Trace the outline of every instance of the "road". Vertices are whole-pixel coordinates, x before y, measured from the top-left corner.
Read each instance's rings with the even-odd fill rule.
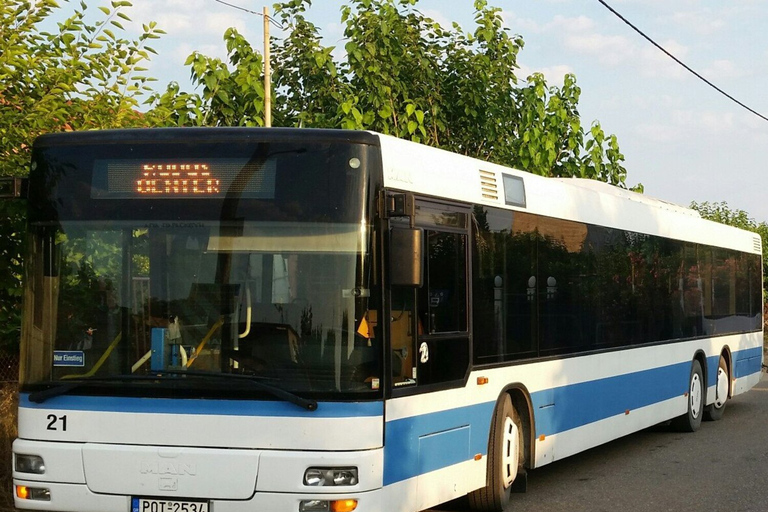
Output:
[[[623,512],[696,511],[727,512],[768,511],[768,378],[764,375],[758,386],[729,402],[722,421],[704,422],[698,433],[686,434],[659,428],[643,431],[530,472],[527,493],[514,495],[508,512]],[[460,512],[469,511],[465,502],[458,501],[434,510]]]

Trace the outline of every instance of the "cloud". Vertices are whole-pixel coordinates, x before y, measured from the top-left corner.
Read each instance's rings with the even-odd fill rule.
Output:
[[[528,34],[538,34],[544,32],[544,26],[532,19],[520,17],[512,11],[505,10],[500,13],[505,24],[513,33],[525,35]]]
[[[230,27],[236,27],[242,34],[247,34],[250,27],[254,27],[262,22],[260,17],[241,11],[220,3],[201,0],[133,0],[133,6],[125,12],[135,21],[131,24],[134,31],[140,31],[141,24],[156,20],[158,28],[167,32],[169,36],[180,38],[199,40],[200,38],[215,37],[220,41],[226,29]]]
[[[565,48],[577,53],[595,57],[601,63],[610,67],[615,67],[632,59],[635,53],[635,49],[628,39],[622,36],[608,36],[594,32],[592,33],[565,36],[564,43]]]
[[[738,67],[732,60],[715,60],[708,66],[701,71],[701,74],[708,79],[713,81],[716,83],[739,79],[750,76],[753,73]]]
[[[516,73],[519,79],[524,79],[535,73],[539,73],[543,74],[546,80],[548,85],[554,85],[561,87],[563,83],[564,76],[567,74],[573,74],[574,72],[573,67],[566,65],[558,65],[546,67],[529,67],[524,64],[520,64],[520,68]]]
[[[523,33],[534,33],[553,37],[559,40],[565,50],[578,54],[596,58],[598,62],[609,67],[615,67],[627,61],[635,51],[634,46],[626,37],[617,35],[606,35],[596,31],[597,24],[592,18],[582,15],[571,17],[556,15],[546,23],[540,24],[528,19],[518,17],[508,11],[504,13],[509,17],[512,28]]]
[[[654,143],[674,143],[686,140],[686,136],[680,129],[680,127],[663,123],[645,123],[635,126],[634,131],[637,137]]]
[[[641,49],[639,53],[639,64],[641,73],[647,77],[680,80],[690,76],[689,72],[667,55],[653,45],[648,44]],[[669,40],[658,43],[659,45],[684,63],[689,51],[688,47],[681,44],[674,40]]]
[[[727,137],[741,137],[740,131],[746,135],[748,131],[739,121],[735,112],[731,111],[698,110],[678,108],[666,111],[662,109],[658,109],[660,119],[654,122],[644,123],[637,125],[634,131],[637,136],[651,142],[668,144],[695,141],[699,141],[702,147],[708,146],[702,141],[713,140],[722,140]]]
[[[575,17],[565,17],[557,14],[553,19],[553,21],[545,25],[545,30],[552,31],[563,31],[571,33],[575,33],[593,31],[595,27],[595,22],[589,17],[582,15]]]
[[[726,27],[726,23],[721,15],[712,11],[712,9],[705,8],[692,11],[679,11],[667,16],[662,16],[657,19],[659,23],[673,25],[676,30],[684,29],[701,36],[710,36],[721,31]]]

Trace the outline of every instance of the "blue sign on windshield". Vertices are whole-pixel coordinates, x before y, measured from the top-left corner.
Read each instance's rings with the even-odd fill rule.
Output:
[[[82,351],[54,351],[53,356],[53,366],[58,367],[85,367],[85,353]]]

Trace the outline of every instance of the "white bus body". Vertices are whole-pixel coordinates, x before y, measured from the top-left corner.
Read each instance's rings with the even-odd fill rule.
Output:
[[[163,369],[138,360],[147,345],[117,354],[125,342],[110,335],[92,349],[64,347],[56,310],[64,270],[30,274],[26,293],[18,438],[14,445],[14,479],[17,509],[93,512],[208,512],[356,510],[362,512],[418,511],[473,492],[472,505],[492,509],[505,504],[514,475],[523,482],[524,472],[667,420],[720,410],[726,399],[750,389],[759,381],[763,352],[761,289],[740,295],[736,285],[762,286],[759,236],[701,219],[697,212],[598,182],[542,177],[382,135],[318,132],[310,130],[231,130],[221,137],[307,141],[318,139],[367,145],[372,152],[350,158],[350,168],[370,166],[368,182],[362,186],[364,216],[347,250],[319,240],[306,249],[297,237],[312,238],[310,232],[272,236],[269,248],[259,237],[274,227],[245,226],[227,249],[215,242],[217,230],[207,240],[189,216],[165,227],[146,220],[123,229],[132,249],[123,249],[123,269],[146,236],[152,244],[164,243],[165,251],[145,250],[153,269],[167,260],[169,272],[192,257],[198,242],[212,254],[236,254],[226,265],[243,265],[237,303],[265,325],[257,304],[268,294],[267,271],[275,284],[277,263],[264,263],[269,252],[299,255],[271,260],[306,272],[332,264],[340,270],[325,277],[351,276],[325,304],[319,291],[324,282],[308,280],[304,285],[315,310],[303,305],[302,323],[325,314],[339,324],[310,332],[319,340],[316,358],[333,372],[325,394],[297,385],[291,390],[300,397],[316,400],[315,409],[238,388],[237,395],[227,399],[226,384],[212,393],[175,386]],[[725,261],[744,261],[752,273],[740,281],[736,270],[682,270],[648,293],[670,293],[658,309],[681,310],[690,321],[668,314],[657,323],[634,319],[611,327],[588,311],[578,323],[590,345],[561,345],[566,337],[542,324],[549,318],[568,327],[577,315],[573,301],[554,307],[568,288],[594,291],[597,277],[567,278],[542,270],[512,292],[510,259],[497,259],[513,246],[487,257],[477,240],[502,240],[516,229],[527,234],[537,259],[530,268],[543,269],[554,260],[585,252],[590,239],[599,246],[598,229],[696,248],[694,257],[714,258],[722,248]],[[401,225],[423,232],[424,283],[421,288],[390,285],[390,232]],[[442,251],[455,241],[459,276],[420,294],[433,278],[428,251]],[[132,133],[126,142],[120,132],[108,132],[100,140],[77,139],[86,153],[93,144],[182,140],[178,130]],[[499,310],[482,318],[477,266],[481,257],[500,270],[494,287],[487,283],[487,300]],[[377,354],[357,384],[345,386],[345,362],[367,353],[366,345]],[[216,361],[220,372],[255,375],[235,351]],[[511,429],[507,437],[515,454],[491,456],[501,434],[493,426],[496,422]],[[482,230],[478,219],[485,214],[517,219],[506,228]],[[536,337],[525,349],[513,349],[503,334],[519,330]],[[244,311],[232,323],[234,350],[245,351]],[[131,273],[115,299],[126,309],[140,276]],[[118,355],[147,375],[138,385],[120,373]],[[638,332],[682,332],[673,340],[632,339],[634,326]],[[278,303],[297,338],[311,336],[288,316],[291,302]],[[497,465],[514,473],[497,490],[491,489]],[[73,370],[49,361],[65,355],[87,361]],[[480,330],[499,332],[499,351],[481,338]],[[311,485],[312,469],[332,472],[323,485]],[[41,148],[67,147],[67,136],[42,141]],[[516,411],[514,422],[498,416],[507,399]],[[65,217],[82,215],[75,209],[61,216],[61,231],[75,239]],[[404,198],[406,208],[387,211],[388,197]],[[108,373],[125,381],[102,386],[94,378]],[[115,321],[138,322],[136,308],[120,317],[114,308]],[[637,295],[649,283],[617,283]],[[628,333],[624,345],[611,345],[611,332]],[[330,259],[309,263],[301,260],[314,250]],[[528,304],[531,313],[516,317],[511,304]],[[371,268],[376,278],[360,283],[359,268]],[[183,230],[191,230],[177,256],[173,248]],[[224,326],[220,331],[218,358],[227,351]],[[35,237],[46,238],[48,224],[39,221]],[[202,359],[215,350],[196,341]],[[351,253],[351,271],[336,261]],[[695,290],[697,311],[692,312],[688,290]],[[456,356],[439,352],[447,346],[459,347]],[[715,283],[715,275],[732,276],[726,284]],[[173,283],[158,289],[172,298]],[[652,274],[648,260],[636,267]],[[481,325],[481,319],[494,317],[494,326]],[[201,142],[223,132],[207,131]],[[306,352],[311,342],[299,341],[297,346]],[[167,278],[149,269],[149,279]],[[126,212],[119,222],[129,222],[133,212]]]

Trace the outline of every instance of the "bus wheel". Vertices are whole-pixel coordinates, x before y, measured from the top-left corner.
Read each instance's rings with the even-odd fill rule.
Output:
[[[512,404],[510,396],[506,395],[495,411],[490,431],[487,476],[487,483],[485,487],[472,492],[468,495],[470,508],[474,510],[502,512],[509,502],[512,484],[524,462],[524,446],[522,422],[518,413]]]
[[[730,376],[729,375],[725,357],[721,355],[717,372],[715,400],[705,411],[705,419],[712,421],[720,420],[722,418],[728,398]]]
[[[694,360],[691,369],[688,391],[687,395],[688,399],[687,413],[675,418],[672,422],[673,427],[677,430],[684,432],[694,432],[698,430],[701,424],[704,411],[705,398],[705,387],[702,368],[698,360]]]

